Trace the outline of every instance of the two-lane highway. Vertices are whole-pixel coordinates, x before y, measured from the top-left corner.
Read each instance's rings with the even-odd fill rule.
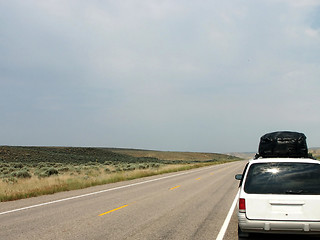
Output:
[[[235,173],[241,173],[246,161],[218,165],[187,171],[156,176],[69,192],[59,193],[53,195],[4,203],[0,203],[0,239],[145,239],[216,239],[221,229],[237,193],[238,183],[234,178]],[[236,239],[236,229],[230,229],[230,224],[226,236],[231,239]]]

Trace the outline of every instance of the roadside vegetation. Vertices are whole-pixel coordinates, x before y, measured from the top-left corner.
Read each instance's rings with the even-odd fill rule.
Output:
[[[116,152],[111,149],[101,148],[82,148],[60,147],[18,147],[0,146],[0,202],[56,193],[62,191],[66,191],[84,188],[92,186],[139,178],[154,175],[190,169],[215,164],[224,163],[230,161],[241,160],[238,158],[221,154],[214,154],[209,157],[216,157],[208,160],[208,154],[199,155],[198,160],[188,157],[186,153],[181,154],[181,158],[177,157],[177,153],[171,152],[174,156],[174,160],[170,160],[169,154],[165,154],[167,159],[159,159],[153,151],[145,151],[145,156],[152,155],[152,157],[136,156],[127,152],[136,150],[125,150],[125,155],[118,149]]]
[[[314,158],[320,160],[320,148],[309,148],[309,155]]]

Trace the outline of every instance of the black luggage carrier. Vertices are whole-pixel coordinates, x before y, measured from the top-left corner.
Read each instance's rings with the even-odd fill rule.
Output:
[[[286,131],[278,131],[263,135],[260,139],[260,141],[258,153],[255,158],[261,157],[266,158],[282,158],[280,157],[289,158],[308,158],[308,150],[306,141],[306,137],[303,133]]]

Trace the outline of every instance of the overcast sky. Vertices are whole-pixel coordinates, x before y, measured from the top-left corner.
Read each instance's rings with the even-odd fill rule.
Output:
[[[260,136],[266,133],[279,130],[292,130],[306,133],[308,147],[320,147],[320,1],[316,0],[203,0],[199,1],[189,0],[59,0],[0,0],[0,145],[75,146],[117,147],[182,151],[214,152],[257,151]]]

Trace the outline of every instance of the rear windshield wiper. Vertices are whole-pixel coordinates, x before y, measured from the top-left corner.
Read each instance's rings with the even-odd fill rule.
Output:
[[[303,193],[303,190],[288,190],[284,193],[289,194],[299,194]]]

